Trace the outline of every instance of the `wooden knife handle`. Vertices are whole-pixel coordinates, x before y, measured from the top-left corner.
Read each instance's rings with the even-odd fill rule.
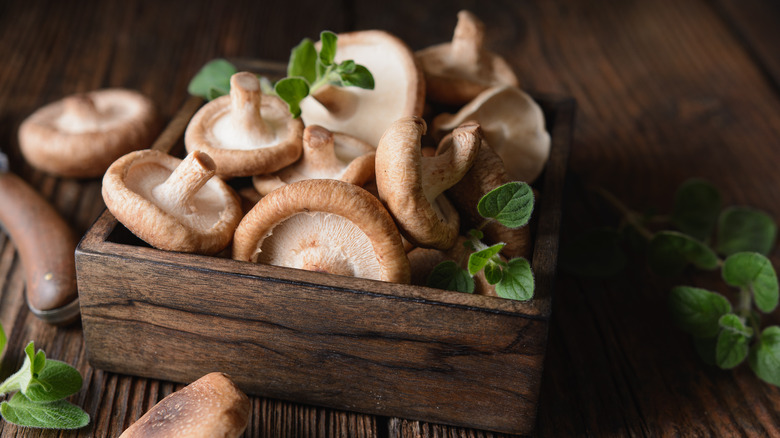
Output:
[[[74,302],[78,298],[75,265],[75,251],[77,240],[73,231],[53,207],[36,191],[23,180],[11,172],[0,173],[0,223],[7,232],[17,248],[25,271],[27,302],[32,311],[54,311]]]

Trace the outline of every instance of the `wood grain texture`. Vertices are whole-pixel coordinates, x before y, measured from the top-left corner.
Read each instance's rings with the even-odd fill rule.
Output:
[[[526,90],[574,96],[578,101],[578,113],[571,168],[579,179],[568,187],[562,246],[581,229],[615,220],[596,206],[579,185],[597,184],[610,188],[634,207],[668,209],[674,188],[690,175],[715,180],[728,204],[750,204],[780,217],[777,166],[780,131],[780,96],[771,79],[778,41],[771,0],[662,0],[654,2],[603,0],[584,2],[565,0],[385,2],[324,1],[286,2],[175,2],[108,2],[0,1],[0,147],[11,156],[13,168],[55,205],[72,226],[83,233],[102,210],[98,181],[58,180],[34,171],[20,157],[15,133],[21,120],[39,106],[72,92],[110,86],[131,87],[151,95],[167,120],[185,103],[187,81],[206,60],[220,56],[284,60],[302,36],[315,37],[319,31],[381,27],[397,33],[416,49],[450,38],[458,8],[470,8],[487,21],[487,44],[510,61]],[[743,367],[728,373],[701,365],[685,337],[671,325],[665,307],[665,292],[671,284],[652,277],[638,263],[621,278],[608,282],[557,276],[536,432],[540,436],[780,436],[780,392],[762,383]],[[52,329],[30,315],[23,300],[23,271],[12,243],[0,232],[0,318],[12,341],[0,369],[5,377],[21,363],[21,348],[31,338],[52,357],[74,364],[85,376],[85,388],[71,399],[93,415],[92,426],[77,432],[23,430],[0,420],[0,436],[114,436],[178,385],[98,371],[88,365],[80,326]],[[388,437],[491,437],[497,434],[403,419],[385,418],[256,398],[247,437],[347,436]],[[707,281],[691,277],[684,281],[699,284]]]

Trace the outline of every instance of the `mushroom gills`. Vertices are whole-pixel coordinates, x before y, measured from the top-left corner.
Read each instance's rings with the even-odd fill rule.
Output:
[[[260,136],[256,131],[243,129],[237,129],[235,121],[230,117],[226,117],[220,114],[216,115],[212,122],[212,127],[206,131],[207,138],[210,140],[212,147],[223,149],[236,150],[251,150],[274,146],[283,141],[287,134],[286,127],[286,122],[282,114],[277,118],[272,115],[270,110],[265,112],[263,121],[267,127],[267,133],[270,137]]]
[[[216,189],[211,186],[216,184],[209,180],[202,188],[192,195],[192,205],[185,211],[181,211],[180,207],[170,202],[155,203],[161,209],[167,213],[180,217],[181,221],[192,228],[209,229],[219,222],[226,207],[226,201],[221,197]],[[128,169],[125,181],[128,188],[146,199],[157,199],[153,194],[154,189],[164,183],[171,171],[162,165],[150,162],[137,163]]]
[[[292,216],[274,227],[258,248],[252,259],[256,262],[347,276],[351,276],[380,280],[381,267],[373,251],[371,242],[367,235],[352,222],[339,215],[322,212],[302,212]]]

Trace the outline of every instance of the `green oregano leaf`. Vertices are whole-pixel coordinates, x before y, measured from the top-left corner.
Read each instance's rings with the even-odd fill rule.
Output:
[[[712,338],[718,335],[721,328],[719,322],[722,316],[732,311],[731,305],[726,298],[719,294],[698,288],[685,286],[674,287],[669,295],[669,307],[673,318],[680,328],[693,336],[701,338]]]
[[[757,376],[766,382],[776,386],[780,386],[780,327],[776,326],[770,326],[763,330],[760,337],[759,342],[754,343],[750,350],[749,357],[749,363],[751,368]]]
[[[575,275],[604,278],[613,276],[622,270],[627,265],[627,257],[621,246],[622,236],[615,228],[604,227],[589,230],[575,238],[572,242],[561,248],[560,257],[561,268]]]
[[[274,89],[276,94],[287,103],[291,114],[296,118],[301,115],[300,103],[309,93],[309,86],[303,78],[296,77],[282,79],[276,83]]]
[[[534,197],[533,192],[530,186],[523,182],[510,182],[494,189],[483,196],[479,201],[477,207],[479,214],[486,218],[492,218],[497,220],[501,224],[510,228],[518,228],[527,224],[531,217],[534,204]]]
[[[692,237],[675,231],[662,231],[655,234],[651,240],[648,249],[648,262],[652,270],[657,274],[663,276],[679,276],[690,262],[701,269],[712,270],[718,267],[718,257],[710,248]]]
[[[777,307],[779,297],[778,278],[770,260],[758,253],[752,252],[740,252],[730,256],[725,260],[722,270],[723,279],[730,285],[746,289],[751,291],[756,305],[763,313],[770,313]]]
[[[501,251],[507,244],[500,243],[470,254],[468,262],[468,271],[471,276],[475,275],[486,266],[491,259],[493,257]]]
[[[490,260],[484,268],[484,273],[486,281],[490,284],[493,285],[497,284],[503,277],[503,272],[499,264]]]
[[[718,221],[717,244],[717,252],[727,256],[739,252],[757,252],[767,256],[773,248],[777,233],[777,227],[773,219],[767,214],[761,211],[745,207],[731,207],[722,212]]]
[[[328,31],[321,31],[320,36],[321,46],[319,54],[319,59],[322,65],[329,66],[333,64],[337,48],[337,42],[338,38],[335,33]]]
[[[291,55],[288,62],[287,77],[298,77],[302,78],[311,84],[316,80],[316,71],[315,67],[317,62],[317,52],[313,42],[309,38],[304,38],[298,45],[291,50]]]
[[[430,274],[427,280],[427,285],[434,288],[469,293],[473,293],[475,285],[472,277],[466,270],[461,268],[453,261],[448,260],[437,265]]]
[[[189,94],[211,100],[222,95],[228,94],[230,89],[230,77],[237,72],[235,66],[225,59],[216,59],[205,64],[189,83],[188,88]]]
[[[20,426],[53,429],[76,429],[86,426],[90,420],[89,415],[80,408],[64,400],[42,403],[32,401],[19,391],[10,400],[0,403],[0,413],[6,421]]]
[[[721,329],[718,335],[716,347],[716,362],[719,367],[723,369],[731,369],[743,362],[748,355],[749,349],[748,341],[750,336],[752,336],[752,330],[745,326],[737,315],[731,313],[722,316],[719,321]]]
[[[480,240],[484,238],[484,234],[482,231],[475,229],[470,229],[468,233],[471,237],[477,240]]]
[[[37,381],[40,385],[32,385],[23,393],[31,400],[37,402],[49,402],[59,400],[74,394],[80,390],[83,382],[81,375],[76,369],[65,363],[60,361],[48,359],[42,371],[38,374]]]
[[[515,258],[508,261],[508,266],[504,268],[502,279],[497,283],[495,288],[497,295],[503,298],[525,301],[529,300],[533,297],[535,284],[532,271],[529,262],[523,258]]]
[[[716,225],[721,206],[721,195],[717,188],[710,183],[700,179],[691,179],[682,184],[678,189],[675,195],[671,222],[682,232],[691,236],[703,242],[712,235]]]
[[[355,65],[353,70],[349,72],[340,72],[341,81],[343,86],[353,86],[368,90],[374,89],[375,85],[373,76],[365,66],[361,65]]]

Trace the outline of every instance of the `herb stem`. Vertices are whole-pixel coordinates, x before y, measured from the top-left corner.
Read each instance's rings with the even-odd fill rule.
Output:
[[[600,187],[597,187],[593,190],[597,193],[622,215],[624,219],[640,233],[643,237],[649,241],[653,238],[653,233],[641,223],[639,214],[629,208],[610,192]]]

